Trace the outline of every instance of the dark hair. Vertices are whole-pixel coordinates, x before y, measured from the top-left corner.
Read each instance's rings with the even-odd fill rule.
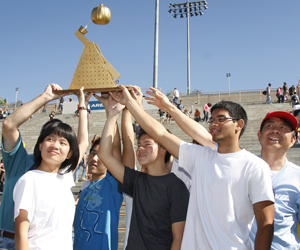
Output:
[[[53,119],[45,124],[44,125],[39,136],[36,144],[34,150],[34,163],[30,170],[32,170],[37,169],[40,165],[42,160],[41,153],[39,147],[40,143],[42,143],[46,137],[53,133],[65,138],[68,142],[70,146],[70,151],[72,151],[72,154],[70,158],[65,160],[61,165],[59,170],[61,170],[67,168],[66,173],[70,172],[73,170],[75,170],[78,164],[79,156],[79,148],[76,135],[75,133],[69,125],[57,119]]]
[[[210,102],[206,104],[209,106],[210,108],[212,105]]]
[[[291,122],[286,119],[280,117],[276,117],[280,119],[284,122],[284,123],[290,127],[292,132],[294,133],[292,135],[294,138],[295,134],[295,129]],[[261,124],[260,129],[260,131],[262,131],[266,123],[267,122],[271,119],[270,118],[266,120]]]
[[[100,136],[99,138],[94,141],[91,147],[89,152],[91,153],[94,147],[100,144],[101,138]]]
[[[138,135],[138,139],[137,137],[138,141],[139,141],[142,136],[146,134],[147,135],[148,135],[141,127]],[[170,160],[171,155],[166,149],[165,159],[165,163],[168,163]],[[166,130],[170,133],[171,133],[168,129]]]
[[[239,104],[234,102],[228,101],[221,101],[212,106],[210,112],[211,110],[211,115],[215,109],[223,109],[228,111],[230,116],[236,118],[232,121],[234,122],[237,121],[241,119],[244,120],[244,127],[243,127],[239,136],[240,137],[241,137],[245,130],[247,125],[247,116],[246,112],[243,107]]]

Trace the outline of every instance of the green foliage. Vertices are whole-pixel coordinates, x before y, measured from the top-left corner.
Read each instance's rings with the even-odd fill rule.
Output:
[[[7,104],[7,99],[2,99],[0,96],[0,103],[1,105],[6,104]]]
[[[173,95],[173,91],[169,91],[166,95],[168,97],[172,96]]]

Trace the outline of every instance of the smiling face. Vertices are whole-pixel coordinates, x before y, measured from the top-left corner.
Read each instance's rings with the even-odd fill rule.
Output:
[[[296,140],[296,138],[293,133],[291,127],[287,124],[280,118],[276,117],[272,117],[264,123],[264,125],[261,131],[258,131],[258,138],[262,147],[263,150],[281,150],[285,152],[291,147],[292,147]]]
[[[41,153],[42,161],[44,163],[52,165],[58,165],[60,166],[65,160],[70,158],[72,154],[69,143],[65,138],[58,135],[54,133],[49,134],[51,135],[46,136],[42,143],[39,144],[39,149]]]
[[[144,165],[146,166],[149,164],[154,162],[157,158],[162,148],[150,137],[146,134],[145,134],[141,136],[138,142],[138,147],[136,151],[136,155],[140,165]]]
[[[95,180],[101,178],[102,178],[106,175],[107,169],[104,165],[100,159],[97,155],[97,153],[99,149],[99,144],[95,146],[94,146],[92,150],[89,155],[88,160],[88,173],[93,175],[92,179]]]
[[[215,121],[210,124],[209,129],[210,132],[212,136],[213,140],[219,144],[224,142],[229,143],[233,140],[238,140],[241,129],[240,125],[238,121],[234,121],[231,119],[227,119],[223,122],[217,122]],[[226,117],[231,117],[228,111],[224,109],[216,109],[211,113],[211,118]]]

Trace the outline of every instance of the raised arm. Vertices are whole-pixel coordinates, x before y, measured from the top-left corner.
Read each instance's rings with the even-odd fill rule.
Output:
[[[183,131],[198,142],[204,146],[208,146],[214,149],[216,145],[212,138],[211,134],[198,122],[195,121],[187,116],[171,103],[167,97],[162,93],[156,89],[151,87],[151,92],[149,91],[145,92],[151,96],[144,99],[148,100],[148,104],[152,104],[165,111],[169,113],[174,120],[180,127]]]
[[[114,101],[111,97],[108,106],[108,114],[106,122],[103,130],[99,148],[98,152],[98,156],[107,168],[110,173],[121,183],[123,183],[124,173],[124,166],[120,159],[114,155],[113,150],[113,145],[116,129],[116,124],[119,112],[125,107],[121,105]]]
[[[113,155],[117,157],[120,161],[121,159],[121,150],[120,135],[117,123],[116,122],[115,129],[115,135],[113,141]],[[111,98],[109,94],[101,94],[101,96],[94,94],[94,97],[103,104],[103,105],[105,109],[107,117],[108,115],[108,105],[110,99],[111,101]]]
[[[88,101],[92,93],[87,93],[85,98],[83,92],[83,86],[79,91],[78,99],[79,105],[79,119],[78,132],[77,139],[79,147],[79,153],[80,153],[79,158],[78,165],[86,152],[88,145],[88,121],[87,115]]]
[[[157,142],[161,145],[171,154],[178,159],[179,152],[179,148],[181,140],[176,136],[169,133],[164,127],[164,126],[157,121],[143,110],[140,105],[136,102],[129,92],[124,86],[120,85],[122,92],[110,92],[111,96],[120,103],[126,105],[126,107],[130,112],[135,119],[146,132],[150,136]]]
[[[17,109],[6,118],[3,122],[3,127],[2,131],[3,137],[3,146],[6,151],[10,151],[14,148],[19,137],[18,129],[23,123],[29,119],[32,114],[33,114],[44,105],[50,101],[57,99],[62,97],[64,95],[58,95],[53,93],[53,90],[61,90],[60,86],[56,84],[49,84],[43,93],[31,101],[25,104]]]
[[[133,169],[135,166],[136,160],[135,156],[134,143],[134,132],[131,119],[131,115],[129,111],[127,109],[123,109],[122,116],[121,128],[122,134],[123,150],[122,159],[122,163],[126,166]],[[138,104],[142,107],[142,98],[143,96],[140,87],[136,86],[133,86],[133,88],[132,97],[136,100]]]
[[[126,166],[130,168],[134,169],[135,165],[135,160],[134,141],[134,133],[132,124],[131,120],[131,116],[130,112],[126,109],[124,109],[122,113],[121,129],[122,133],[123,152],[122,157],[122,163]]]

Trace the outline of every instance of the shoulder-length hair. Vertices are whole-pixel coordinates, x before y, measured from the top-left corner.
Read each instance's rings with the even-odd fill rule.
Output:
[[[68,141],[70,148],[70,152],[72,152],[71,157],[63,162],[62,163],[59,170],[61,170],[66,169],[65,173],[71,172],[71,171],[75,170],[78,164],[79,156],[79,148],[76,135],[72,128],[67,124],[57,119],[50,121],[44,125],[39,136],[36,144],[34,150],[34,161],[35,161],[32,167],[31,166],[31,170],[36,169],[41,165],[42,159],[41,153],[39,147],[40,143],[42,143],[46,137],[53,133],[59,136],[63,137]]]

